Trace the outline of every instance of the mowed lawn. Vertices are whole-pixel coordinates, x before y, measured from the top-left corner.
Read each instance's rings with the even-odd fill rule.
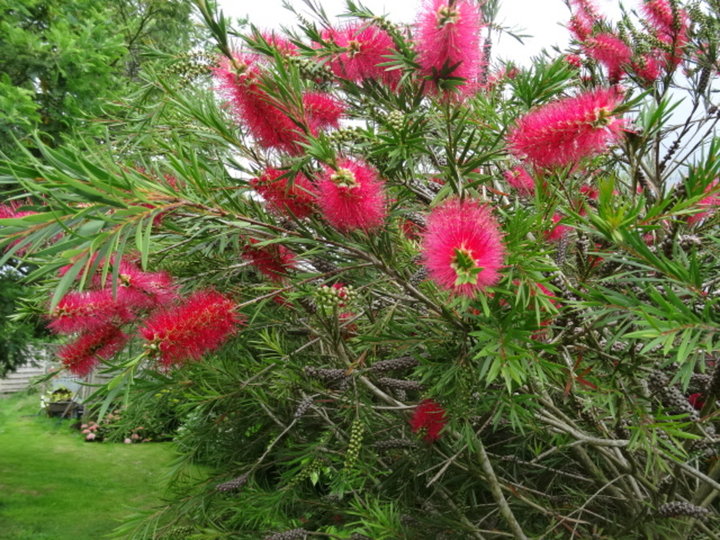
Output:
[[[70,421],[49,418],[39,415],[39,396],[0,397],[0,539],[65,540],[99,539],[113,530],[122,519],[137,510],[161,504],[163,489],[163,471],[173,458],[172,443],[155,443],[131,445],[112,443],[85,443],[78,432],[70,429]]]

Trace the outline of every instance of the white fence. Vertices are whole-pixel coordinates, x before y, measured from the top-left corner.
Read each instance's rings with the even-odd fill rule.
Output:
[[[31,354],[33,359],[27,362],[12,373],[8,373],[4,379],[0,379],[0,394],[13,393],[23,391],[30,387],[33,382],[42,376],[57,370],[61,367],[58,363],[53,361],[53,346],[34,348]],[[96,373],[92,373],[88,376],[83,378],[74,376],[66,371],[60,371],[57,375],[45,383],[40,390],[43,393],[50,392],[60,387],[66,387],[74,393],[76,400],[82,402],[96,389],[85,384],[98,384],[106,382],[110,377]]]

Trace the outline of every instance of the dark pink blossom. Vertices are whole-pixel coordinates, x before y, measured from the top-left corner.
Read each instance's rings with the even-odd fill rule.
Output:
[[[265,246],[259,247],[255,245],[259,242],[254,239],[250,239],[248,245],[243,249],[243,257],[252,262],[253,266],[261,273],[273,281],[277,282],[281,282],[296,265],[295,254],[286,247],[279,244],[272,244]]]
[[[127,344],[128,337],[117,327],[109,324],[90,329],[83,333],[74,341],[61,347],[57,354],[64,366],[76,375],[85,376],[102,360],[108,360],[120,351]]]
[[[688,35],[688,28],[689,24],[687,13],[682,9],[674,9],[670,0],[645,0],[641,8],[655,32],[655,37],[665,45],[666,49],[663,53],[668,67],[675,67],[682,61],[682,53],[689,40]]]
[[[564,217],[563,214],[555,213],[552,218],[552,222],[555,224],[552,228],[545,232],[545,236],[546,240],[553,242],[560,241],[566,234],[570,232],[571,228],[568,226],[561,223]]]
[[[421,433],[425,441],[429,442],[433,442],[439,439],[442,430],[447,423],[446,416],[446,412],[442,406],[432,399],[425,399],[416,407],[410,420],[411,430],[415,433]]]
[[[615,35],[608,33],[601,33],[592,37],[588,37],[583,43],[583,48],[588,56],[592,58],[605,67],[608,73],[608,77],[611,82],[618,82],[624,73],[624,68],[629,65],[632,57],[632,51],[626,43]]]
[[[443,81],[453,78],[464,79],[456,85],[462,94],[469,94],[476,89],[479,76],[484,66],[485,62],[480,45],[482,23],[480,9],[477,2],[469,0],[425,0],[417,25],[416,46],[418,53],[417,61],[421,67],[421,73],[427,80],[426,84],[429,91],[436,92],[443,87]]]
[[[534,194],[535,190],[535,181],[525,169],[523,166],[517,166],[510,170],[505,171],[504,175],[507,182],[511,186],[521,195],[529,196]]]
[[[559,100],[537,108],[518,120],[517,125],[510,132],[508,139],[510,150],[516,157],[527,159],[539,167],[556,167],[576,164],[579,160],[603,152],[609,145],[620,137],[625,124],[615,111],[623,98],[616,89],[598,89],[572,97]]]
[[[178,298],[177,287],[174,283],[171,276],[166,272],[145,272],[129,261],[122,259],[119,264],[116,291],[118,305],[128,309],[133,312],[152,309],[156,308],[174,301]],[[101,273],[97,273],[93,278],[92,283],[96,287],[108,290],[112,290],[112,277],[109,272],[103,282]]]
[[[720,192],[718,192],[718,188],[720,188],[720,180],[716,179],[711,182],[705,189],[705,193],[716,192],[704,198],[697,203],[698,207],[704,210],[688,217],[688,223],[693,224],[697,223],[707,218],[714,213],[716,209],[720,206]]]
[[[401,77],[401,71],[396,69],[389,69],[384,65],[391,61],[391,57],[395,51],[394,44],[389,34],[384,30],[366,22],[357,22],[341,28],[333,28],[324,30],[321,36],[324,41],[329,42],[342,50],[331,58],[328,64],[333,73],[340,78],[359,83],[366,79],[371,79],[389,86],[393,88],[397,86]]]
[[[158,311],[151,315],[139,332],[148,343],[147,348],[158,356],[160,362],[164,367],[180,364],[187,360],[199,360],[204,354],[220,347],[237,329],[244,319],[237,311],[237,305],[228,298],[213,290],[202,290],[195,293],[180,305]]]
[[[473,297],[481,290],[498,282],[500,278],[499,271],[503,264],[505,251],[500,230],[488,207],[474,200],[449,199],[432,211],[427,221],[427,230],[423,235],[422,250],[423,258],[430,278],[443,288],[450,290],[455,294]]]
[[[316,202],[316,188],[304,174],[298,173],[291,180],[287,172],[272,168],[268,168],[261,176],[250,181],[251,186],[265,199],[270,209],[280,214],[301,218],[308,216],[314,211]]]
[[[303,95],[303,105],[308,126],[315,136],[322,129],[339,127],[339,121],[345,110],[344,105],[337,99],[327,93],[319,92],[308,92]]]
[[[132,320],[133,316],[131,312],[114,298],[111,289],[83,291],[73,291],[66,294],[60,301],[50,315],[51,321],[48,325],[50,329],[57,333],[65,333],[84,332],[111,325],[118,325]]]
[[[325,166],[325,171],[318,183],[318,202],[324,217],[330,224],[342,232],[346,232],[359,229],[368,231],[379,228],[383,225],[387,213],[385,194],[383,188],[383,182],[372,167],[364,163],[347,159],[340,159],[335,170]]]
[[[302,122],[302,118],[291,118],[287,107],[269,94],[263,86],[262,79],[263,68],[257,56],[246,54],[237,54],[232,62],[228,59],[223,59],[214,71],[221,92],[228,99],[239,122],[245,126],[260,145],[266,148],[274,148],[298,155],[303,150],[299,143],[305,140],[305,134],[298,122]]]
[[[584,41],[593,34],[594,26],[603,20],[597,8],[593,2],[589,0],[571,0],[570,4],[572,11],[572,15],[568,26],[571,32],[578,41]]]
[[[662,65],[659,59],[659,52],[657,51],[654,53],[647,53],[639,57],[636,61],[632,62],[632,69],[639,78],[646,84],[650,84],[656,81],[662,74]]]

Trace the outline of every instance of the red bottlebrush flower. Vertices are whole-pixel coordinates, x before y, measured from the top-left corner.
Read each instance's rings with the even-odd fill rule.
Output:
[[[145,309],[153,309],[171,303],[178,298],[177,287],[173,282],[172,277],[167,272],[144,272],[135,265],[125,260],[121,260],[118,270],[117,300],[120,305],[134,312]],[[112,277],[108,274],[103,282],[101,276],[97,274],[93,279],[93,284],[100,288],[112,290]]]
[[[410,420],[410,425],[413,432],[418,433],[422,432],[424,440],[428,442],[433,442],[439,439],[441,431],[447,423],[446,416],[446,411],[435,401],[431,399],[424,400],[416,407]]]
[[[571,227],[564,225],[560,223],[564,216],[558,213],[555,213],[552,218],[552,220],[556,225],[551,229],[545,232],[545,236],[546,240],[554,242],[562,239],[571,229]]]
[[[440,286],[456,294],[474,297],[477,292],[496,283],[500,279],[499,270],[502,266],[505,253],[501,232],[489,209],[476,201],[468,200],[451,199],[434,209],[428,218],[427,230],[423,236],[422,250],[425,265],[431,278]]]
[[[19,211],[16,209],[22,205],[19,203],[12,203],[0,205],[0,219],[16,219],[31,215],[37,214],[37,212],[31,211]],[[28,246],[24,246],[21,248],[16,250],[14,254],[21,257],[27,253]],[[11,242],[4,249],[10,249],[22,241],[19,237],[18,239]]]
[[[321,129],[331,128],[339,128],[339,121],[345,110],[341,102],[328,94],[320,92],[308,92],[303,95],[303,105],[309,128],[313,134],[317,134]]]
[[[417,36],[416,40],[418,53],[417,62],[421,65],[421,74],[431,81],[430,91],[436,91],[442,87],[442,79],[461,78],[466,80],[457,85],[462,94],[468,94],[474,91],[485,62],[480,46],[481,14],[476,2],[468,0],[457,0],[453,2],[446,0],[426,0],[417,24]]]
[[[661,76],[662,70],[661,62],[658,60],[659,50],[654,53],[647,53],[643,55],[636,61],[631,64],[632,69],[638,77],[642,79],[645,84],[651,84],[657,80]]]
[[[80,292],[76,291],[67,293],[59,302],[51,314],[52,321],[48,325],[51,330],[57,333],[68,333],[89,331],[112,324],[120,324],[130,321],[133,317],[130,311],[114,298],[110,289],[87,291]]]
[[[538,167],[550,167],[570,165],[582,159],[603,152],[608,145],[620,137],[625,122],[614,113],[621,100],[621,96],[615,89],[599,89],[568,98],[562,99],[540,107],[519,119],[515,128],[511,130],[508,140],[511,152],[518,157],[525,157]]]
[[[663,43],[668,49],[664,54],[668,66],[677,66],[681,61],[682,52],[689,40],[687,33],[689,24],[687,13],[681,9],[673,9],[672,3],[668,0],[645,0],[643,4],[642,9],[649,21],[650,25],[654,28],[657,39]]]
[[[332,71],[337,77],[358,83],[366,79],[371,79],[389,86],[393,88],[397,86],[401,77],[401,70],[388,70],[383,64],[388,63],[395,50],[393,41],[389,34],[384,30],[367,23],[357,23],[346,27],[337,29],[326,29],[322,34],[322,39],[344,50],[331,59],[328,65]]]
[[[700,411],[702,410],[705,404],[704,397],[702,393],[693,393],[688,396],[688,402],[695,410]]]
[[[542,294],[547,297],[553,305],[558,306],[558,297],[554,294],[546,287],[541,283],[537,282],[533,285],[539,289]],[[531,290],[531,295],[537,295],[536,291]]]
[[[360,229],[368,231],[382,226],[386,215],[386,203],[382,180],[379,179],[376,171],[366,164],[348,159],[341,159],[338,163],[337,171],[325,166],[325,172],[318,184],[319,204],[324,217],[331,225],[344,232]]]
[[[285,56],[297,56],[299,53],[298,47],[288,39],[273,32],[263,32],[262,36],[264,40],[281,54]]]
[[[352,312],[343,312],[338,314],[338,325],[340,329],[341,336],[346,339],[356,336],[358,332],[358,328],[356,323],[351,321],[357,317],[357,314]]]
[[[260,145],[266,148],[274,148],[298,155],[304,149],[298,144],[304,140],[304,133],[297,123],[288,116],[286,107],[270,96],[261,84],[261,68],[257,58],[251,55],[235,55],[235,65],[227,59],[222,60],[220,66],[213,71],[219,82],[219,89],[230,102],[239,121],[245,125]],[[295,120],[302,121],[301,117]]]
[[[417,241],[421,238],[420,234],[423,228],[419,224],[411,220],[407,219],[403,219],[400,223],[400,229],[405,236],[410,240]]]
[[[119,352],[126,344],[128,337],[113,324],[96,327],[81,334],[74,342],[67,344],[60,348],[58,355],[64,366],[76,375],[85,376],[102,360],[107,360]]]
[[[282,281],[291,269],[295,268],[295,258],[294,253],[285,247],[279,244],[273,244],[262,247],[254,246],[259,242],[254,239],[250,239],[248,244],[243,251],[243,256],[247,259],[252,262],[256,269],[271,280],[277,282]]]
[[[596,187],[588,185],[584,185],[579,189],[580,193],[584,195],[588,199],[593,200],[597,200],[599,196],[599,191]]]
[[[251,180],[250,184],[267,202],[269,207],[274,211],[280,214],[292,216],[299,219],[308,216],[314,211],[316,199],[316,188],[304,174],[298,173],[292,181],[286,176],[286,172],[271,168],[267,168],[263,175],[258,178]]]
[[[569,54],[565,56],[565,60],[569,65],[578,69],[582,67],[583,62],[580,56],[575,54]]]
[[[609,33],[602,33],[586,39],[583,43],[583,47],[587,55],[595,60],[607,68],[609,80],[614,83],[618,82],[624,73],[624,68],[630,63],[632,56],[632,51],[628,45],[621,39]]]
[[[572,14],[569,24],[569,28],[572,34],[581,42],[586,40],[593,32],[595,24],[602,20],[597,8],[590,0],[571,0]]]
[[[158,355],[160,363],[166,367],[182,363],[187,360],[198,360],[206,353],[218,348],[237,330],[237,326],[243,322],[243,318],[236,311],[236,306],[234,302],[214,290],[203,290],[194,293],[180,305],[156,312],[147,319],[139,332],[148,343],[148,348]]]
[[[519,192],[519,194],[526,196],[530,196],[534,194],[535,190],[535,184],[534,180],[523,167],[518,166],[504,173],[505,178],[509,185]]]
[[[715,212],[716,208],[720,205],[720,193],[716,193],[702,199],[697,203],[699,207],[706,210],[695,214],[688,217],[688,223],[693,224],[697,223],[705,219]],[[716,179],[711,182],[704,190],[707,193],[718,189],[718,185],[720,184],[720,180]]]

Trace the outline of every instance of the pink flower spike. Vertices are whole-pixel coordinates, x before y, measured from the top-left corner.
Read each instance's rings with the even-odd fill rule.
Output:
[[[87,291],[80,292],[73,291],[66,294],[57,305],[50,316],[52,320],[48,325],[51,330],[57,333],[69,333],[93,330],[111,324],[122,324],[133,319],[132,313],[123,306],[113,297],[110,289]]]
[[[431,399],[426,399],[416,407],[410,420],[411,430],[415,433],[422,433],[425,441],[429,442],[433,442],[439,439],[442,430],[447,423],[446,416],[446,411],[435,401]]]
[[[644,0],[642,9],[650,24],[655,29],[655,37],[670,50],[664,52],[667,67],[675,67],[681,62],[683,50],[689,41],[688,34],[689,23],[687,13],[681,9],[674,9],[670,0]]]
[[[561,224],[563,217],[560,213],[555,213],[552,218],[552,220],[556,225],[551,229],[545,232],[545,237],[547,241],[555,242],[560,241],[571,229],[571,227]]]
[[[247,127],[250,133],[262,147],[279,149],[292,154],[299,154],[304,149],[299,145],[305,138],[302,128],[288,116],[284,106],[268,94],[261,84],[262,74],[262,67],[256,56],[246,54],[236,55],[234,64],[227,59],[222,59],[219,67],[214,70],[215,77],[219,82],[219,90],[228,99],[239,122]]]
[[[642,56],[636,61],[632,63],[632,68],[636,75],[641,78],[645,84],[651,84],[657,80],[661,76],[662,70],[662,66],[658,57],[660,54],[658,50],[654,53],[647,53]]]
[[[616,116],[615,110],[623,98],[616,89],[598,89],[574,97],[566,98],[544,105],[530,112],[518,120],[517,125],[509,132],[508,143],[511,152],[517,157],[529,159],[535,166],[546,168],[572,165],[584,158],[590,157],[602,152],[613,142],[620,138],[625,121]]]
[[[236,312],[235,302],[213,290],[203,290],[195,293],[181,305],[155,312],[145,323],[139,331],[141,335],[148,343],[148,348],[159,356],[160,363],[166,367],[182,363],[187,360],[199,360],[204,354],[220,347],[236,331],[238,326],[244,322],[244,318]]]
[[[107,360],[119,352],[126,344],[128,337],[115,326],[109,325],[90,330],[80,335],[74,342],[67,344],[60,348],[58,355],[64,366],[76,375],[85,376],[102,360]]]
[[[332,58],[328,64],[333,73],[338,77],[358,84],[367,78],[387,85],[392,88],[396,87],[401,77],[401,70],[389,70],[383,65],[391,60],[391,56],[395,51],[394,44],[389,34],[384,30],[367,23],[355,23],[342,28],[324,30],[321,36],[323,40],[331,43],[344,50]]]
[[[480,48],[481,14],[477,2],[469,0],[425,0],[417,25],[416,47],[418,51],[417,60],[421,67],[421,73],[428,81],[428,89],[432,94],[443,88],[443,81],[452,78],[465,79],[456,86],[464,96],[475,91],[481,71],[484,67],[485,60]]]
[[[527,196],[532,196],[535,191],[535,181],[522,166],[518,166],[504,173],[505,178],[509,185],[513,187],[520,195]]]
[[[598,10],[594,3],[589,0],[571,0],[572,16],[569,25],[570,30],[578,41],[584,41],[593,33],[594,25],[602,20]]]
[[[428,270],[429,276],[440,286],[451,291],[455,294],[473,297],[485,288],[498,282],[500,278],[499,271],[503,264],[505,250],[498,225],[487,207],[474,200],[450,199],[434,209],[427,220],[427,229],[423,236],[422,248],[424,263]]]
[[[173,282],[172,278],[167,272],[144,272],[134,264],[122,259],[118,269],[117,300],[119,305],[133,312],[151,309],[173,302],[178,298],[177,287]],[[112,290],[111,275],[107,275],[104,282],[102,276],[98,273],[93,278],[93,285],[108,290]]]
[[[277,244],[273,244],[262,247],[257,247],[253,245],[259,242],[254,239],[250,239],[249,244],[243,249],[243,256],[251,262],[257,270],[274,282],[282,282],[285,277],[295,266],[295,254],[284,246]]]
[[[367,231],[379,228],[383,225],[386,215],[386,200],[383,188],[383,181],[379,179],[376,171],[371,167],[361,162],[344,159],[338,161],[336,170],[325,166],[325,171],[318,184],[319,204],[324,217],[331,225],[343,232],[347,232],[358,229]]]
[[[608,77],[611,83],[617,83],[622,77],[624,73],[624,68],[629,65],[632,57],[632,50],[624,41],[613,35],[608,33],[602,33],[586,39],[582,45],[587,55],[606,67],[608,73]]]
[[[697,203],[698,207],[702,208],[705,210],[689,216],[687,220],[689,224],[695,224],[705,219],[714,213],[718,206],[720,206],[720,193],[716,192],[716,193],[708,196],[702,199]],[[718,189],[718,185],[720,184],[720,180],[715,179],[703,190],[707,193]]]
[[[264,40],[281,54],[285,56],[297,56],[299,53],[298,47],[288,39],[272,31],[270,32],[263,32],[262,36]]]
[[[322,129],[339,127],[339,121],[345,110],[341,102],[328,94],[320,92],[308,92],[303,95],[303,104],[308,125],[312,133],[316,134]]]
[[[304,174],[298,173],[292,181],[287,176],[283,177],[287,172],[271,168],[267,168],[263,175],[250,181],[251,186],[266,200],[269,208],[279,214],[292,216],[299,219],[310,215],[315,210],[316,194],[316,188]]]

